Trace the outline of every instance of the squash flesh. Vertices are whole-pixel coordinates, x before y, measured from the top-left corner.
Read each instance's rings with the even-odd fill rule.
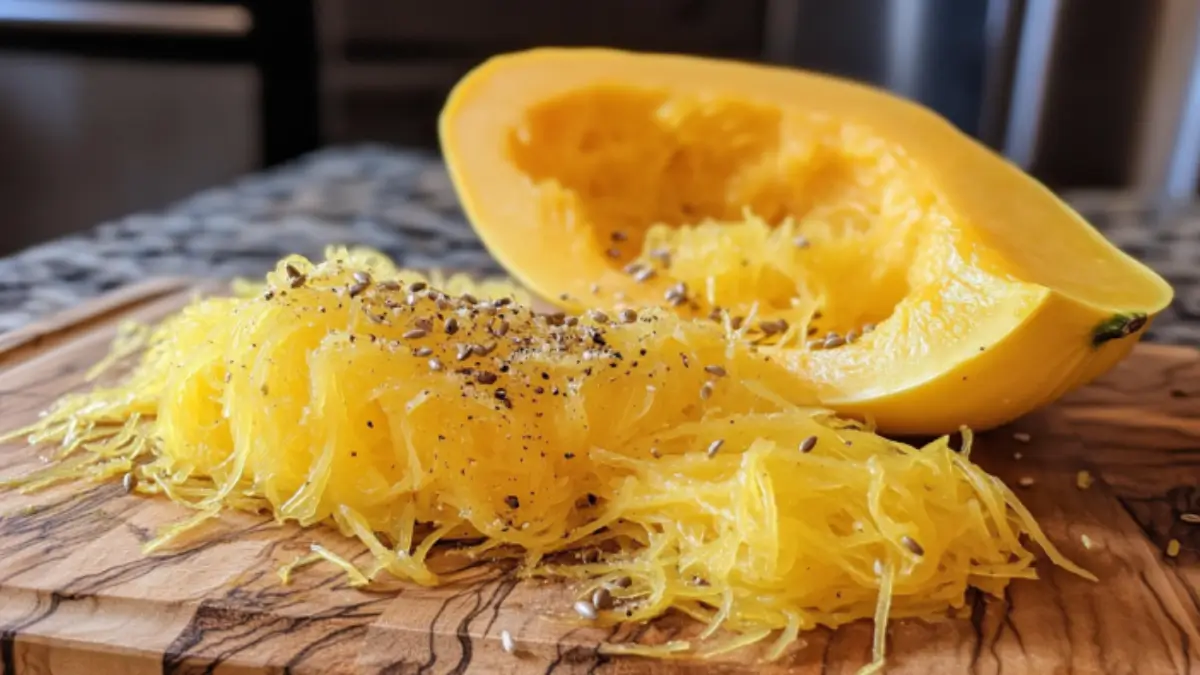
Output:
[[[864,87],[806,73],[692,58],[592,50],[540,50],[494,59],[461,82],[442,115],[441,132],[449,166],[469,216],[491,251],[509,270],[537,292],[568,307],[661,304],[669,287],[686,281],[696,304],[679,310],[700,316],[716,305],[762,319],[783,318],[802,329],[785,357],[806,382],[817,384],[827,405],[874,415],[885,429],[939,433],[963,424],[990,426],[1012,419],[1104,370],[1128,351],[1130,340],[1092,350],[1092,330],[1118,313],[1156,314],[1171,300],[1165,282],[1112,246],[1044,188],[922,108]],[[849,348],[817,353],[801,348],[814,312],[821,314],[816,336],[879,324],[875,336]],[[951,375],[961,383],[977,377],[1009,386],[990,411],[978,395],[947,388]],[[673,265],[640,284],[622,270],[631,259],[645,263],[666,243]],[[746,242],[757,222],[804,235],[813,245],[799,252],[777,233]],[[941,405],[938,415],[905,417]],[[1033,354],[1053,360],[1024,363]]]
[[[424,584],[452,583],[462,556],[432,550],[439,538],[478,537],[469,554],[517,559],[523,574],[577,579],[583,598],[601,584],[611,586],[618,607],[600,612],[599,623],[649,620],[675,609],[703,621],[667,644],[603,645],[612,651],[667,656],[684,651],[712,657],[761,641],[765,658],[780,658],[803,630],[874,617],[878,632],[869,673],[883,664],[885,626],[890,617],[936,617],[963,606],[968,586],[1000,595],[1010,580],[1036,577],[1031,539],[1059,566],[1093,579],[1057,552],[1011,490],[970,461],[971,434],[964,430],[960,450],[944,437],[920,447],[894,442],[809,404],[814,398],[786,369],[714,325],[645,309],[637,320],[538,316],[520,302],[496,304],[449,297],[427,287],[427,277],[398,269],[374,253],[333,249],[322,263],[288,256],[257,286],[243,285],[240,297],[199,299],[152,330],[134,331],[113,350],[127,357],[146,347],[132,373],[111,385],[69,394],[21,436],[56,446],[53,461],[0,485],[32,489],[71,478],[111,479],[131,471],[141,494],[160,494],[197,512],[146,546],[149,552],[229,509],[271,513],[279,521],[333,525],[371,550],[363,568],[321,545],[281,567],[285,583],[297,569],[322,560],[341,567],[355,587],[390,575]],[[458,357],[458,346],[495,343],[486,355]],[[458,320],[458,330],[418,329],[432,318]]]

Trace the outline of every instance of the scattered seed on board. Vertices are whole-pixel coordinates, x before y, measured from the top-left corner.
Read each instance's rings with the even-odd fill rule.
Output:
[[[799,449],[801,453],[808,453],[812,451],[817,444],[818,440],[817,436],[809,436],[799,444]]]
[[[916,556],[923,556],[925,552],[924,548],[915,540],[907,535],[903,535],[900,540],[901,544]]]
[[[424,338],[427,334],[427,331],[419,328],[415,328],[402,334],[401,338],[408,340],[412,340]]]
[[[1167,556],[1173,558],[1177,557],[1181,550],[1181,543],[1176,539],[1171,539],[1168,543],[1165,551]]]
[[[433,350],[428,347],[421,347],[413,351],[414,356],[421,357],[427,357],[433,354]]]
[[[1032,441],[1032,437],[1029,433],[1023,432],[1015,432],[1012,436],[1014,440],[1015,440],[1021,443],[1028,443]]]
[[[506,629],[501,631],[500,638],[502,649],[509,654],[515,654],[517,647],[514,639],[511,633]]]
[[[137,488],[138,482],[137,476],[132,472],[126,472],[122,479],[122,484],[123,488],[126,493],[132,493]]]
[[[1022,453],[1018,451],[1013,453],[1013,459],[1016,460],[1021,460],[1023,457],[1023,453]]]
[[[1022,476],[1018,481],[1018,485],[1022,487],[1030,487],[1034,485],[1036,481],[1033,477],[1029,476]]]
[[[711,396],[713,392],[713,386],[711,382],[705,382],[701,387],[699,393],[701,400],[708,400]]]
[[[604,587],[600,587],[593,592],[591,601],[594,607],[600,610],[607,610],[612,608],[613,604],[613,599],[610,591]]]
[[[1081,542],[1085,549],[1090,550],[1093,548],[1093,542],[1087,534],[1081,534]]]
[[[708,373],[716,377],[722,377],[726,376],[727,372],[725,368],[719,365],[708,365],[703,368]]]
[[[1081,490],[1086,490],[1094,483],[1094,479],[1088,470],[1080,470],[1076,476],[1076,486]]]
[[[598,613],[594,604],[587,600],[579,600],[574,603],[574,610],[579,616],[587,620],[596,620],[598,617]]]
[[[710,443],[706,450],[706,455],[710,458],[714,457],[718,453],[720,449],[723,445],[724,441],[723,439],[718,439]]]
[[[624,309],[619,313],[618,317],[621,322],[627,324],[635,322],[638,317],[636,311],[629,309]]]
[[[1191,524],[1200,524],[1200,514],[1194,513],[1184,513],[1180,515],[1180,521]]]
[[[438,358],[434,358],[430,359],[428,363],[430,370],[435,372],[443,370],[443,364]]]

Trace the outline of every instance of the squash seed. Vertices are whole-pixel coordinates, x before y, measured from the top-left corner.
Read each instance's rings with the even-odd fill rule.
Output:
[[[618,315],[618,319],[623,323],[628,324],[635,322],[637,320],[638,316],[636,311],[632,309],[622,309]]]
[[[832,349],[845,345],[845,339],[836,333],[830,333],[825,339],[822,346],[826,349]]]
[[[1177,557],[1181,550],[1181,543],[1176,539],[1171,539],[1168,543],[1165,551],[1167,556],[1173,558]]]
[[[122,485],[124,490],[127,494],[132,493],[135,491],[138,485],[138,480],[136,474],[132,472],[126,472],[122,478]]]
[[[414,340],[423,338],[427,335],[427,331],[419,328],[415,328],[402,334],[401,338],[408,340]]]
[[[716,377],[722,377],[726,376],[727,372],[725,368],[719,365],[712,364],[714,365],[708,365],[703,368],[708,373]]]
[[[595,605],[591,602],[587,600],[579,600],[574,603],[573,607],[576,613],[582,618],[588,620],[596,620],[598,617],[598,613]]]
[[[1094,479],[1088,470],[1080,470],[1076,476],[1076,487],[1081,490],[1086,490],[1094,483]]]
[[[509,654],[515,654],[517,647],[514,639],[511,633],[506,629],[501,631],[500,638],[502,649]]]
[[[717,439],[710,443],[706,450],[707,457],[711,458],[715,456],[723,445],[725,441],[722,439]]]
[[[900,540],[901,544],[916,556],[923,556],[925,552],[924,548],[915,540],[907,535],[903,535]]]
[[[600,610],[604,610],[611,609],[613,605],[613,599],[610,591],[604,587],[599,587],[594,592],[591,601],[594,607]]]
[[[708,400],[711,396],[713,392],[713,386],[711,382],[705,382],[701,387],[699,393],[701,400]]]
[[[817,444],[818,440],[817,436],[809,436],[802,441],[799,445],[799,451],[802,453],[808,453],[812,451]]]

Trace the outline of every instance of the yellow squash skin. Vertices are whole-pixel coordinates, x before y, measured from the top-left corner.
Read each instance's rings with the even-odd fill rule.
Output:
[[[837,317],[839,306],[879,297],[873,306],[844,311],[832,327],[842,331],[865,319],[878,324],[877,331],[839,349],[810,349],[801,338],[771,348],[806,383],[816,384],[825,404],[845,413],[869,416],[891,433],[943,433],[964,425],[985,429],[1012,420],[1101,374],[1126,355],[1152,319],[1172,301],[1168,283],[1114,247],[1049,190],[927,109],[870,87],[802,71],[699,58],[597,49],[541,49],[493,58],[465,77],[453,91],[440,119],[441,142],[451,175],[469,218],[491,253],[527,287],[569,309],[663,303],[663,290],[681,279],[666,269],[647,283],[636,283],[622,268],[637,256],[650,225],[686,228],[703,221],[735,221],[746,206],[776,226],[787,217],[814,240],[814,253],[840,246],[847,263],[808,273],[808,281],[829,282],[821,310]],[[848,226],[835,221],[849,206],[869,214]],[[860,266],[865,285],[838,296]],[[848,237],[861,237],[859,248],[845,246]],[[759,309],[759,318],[776,316],[769,307]],[[608,245],[619,233],[623,248]],[[752,258],[756,251],[730,251]]]

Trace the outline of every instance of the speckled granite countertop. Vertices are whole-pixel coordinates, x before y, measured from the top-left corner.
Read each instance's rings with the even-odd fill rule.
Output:
[[[285,253],[316,255],[328,244],[360,244],[385,250],[402,265],[499,271],[462,217],[443,167],[435,156],[370,146],[326,149],[278,169],[246,177],[231,185],[207,190],[157,213],[137,214],[0,259],[0,331],[9,330],[119,286],[153,275],[192,275],[200,277],[258,276]],[[1108,193],[1075,193],[1067,198],[1116,244],[1165,275],[1177,289],[1176,303],[1153,325],[1150,340],[1200,346],[1200,206],[1168,208],[1148,206],[1130,198]]]

